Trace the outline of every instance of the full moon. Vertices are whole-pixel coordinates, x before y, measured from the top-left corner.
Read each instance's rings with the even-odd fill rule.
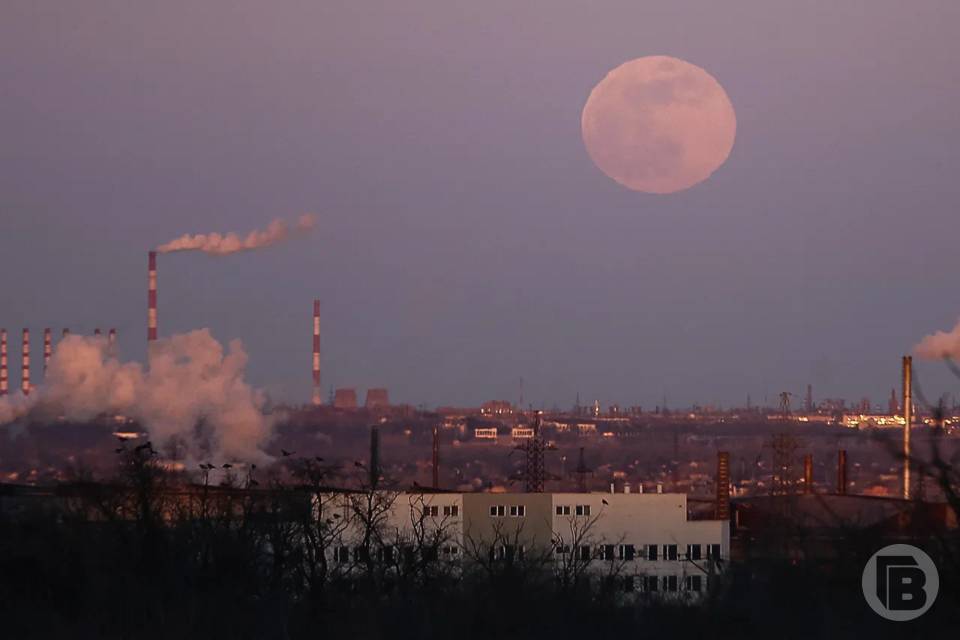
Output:
[[[650,56],[631,60],[610,71],[592,90],[582,111],[581,123],[582,135],[588,154],[600,170],[620,184],[635,191],[663,194],[684,190],[706,179],[725,162],[733,146],[736,132],[736,119],[733,107],[725,91],[714,77],[701,68],[682,60],[666,56]]]

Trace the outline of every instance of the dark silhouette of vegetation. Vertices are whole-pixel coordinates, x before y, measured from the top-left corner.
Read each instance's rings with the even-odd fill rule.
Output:
[[[344,481],[320,460],[292,461],[294,482],[227,475],[223,486],[175,484],[149,445],[119,452],[119,473],[113,483],[79,482],[61,487],[45,505],[0,507],[0,628],[8,638],[410,638],[514,638],[695,637],[699,638],[930,637],[957,627],[957,568],[950,555],[957,547],[957,537],[922,540],[941,567],[941,594],[931,611],[915,622],[897,625],[880,620],[866,605],[859,589],[862,566],[880,543],[870,532],[846,532],[827,562],[815,553],[782,553],[776,541],[759,540],[747,563],[729,562],[702,601],[626,595],[620,578],[621,559],[605,552],[610,543],[593,539],[593,520],[585,521],[553,541],[554,549],[523,549],[521,531],[504,531],[487,543],[466,538],[454,558],[449,552],[451,523],[442,517],[429,521],[423,498],[409,499],[410,523],[402,532],[392,526],[385,513],[412,494],[375,490],[359,481],[347,492],[330,491],[331,483]],[[350,528],[359,543],[344,552],[340,541]],[[578,548],[600,549],[601,557],[575,554]]]

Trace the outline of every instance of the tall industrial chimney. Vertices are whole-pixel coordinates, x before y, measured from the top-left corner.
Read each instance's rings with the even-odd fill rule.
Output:
[[[379,430],[377,426],[371,426],[370,439],[369,479],[371,488],[376,488],[378,484],[380,476],[380,449]]]
[[[157,301],[157,267],[156,260],[157,256],[156,251],[150,251],[148,257],[148,343],[157,340],[158,334]]]
[[[838,452],[837,481],[837,493],[841,495],[846,495],[847,491],[847,451],[841,448]]]
[[[0,329],[0,396],[6,396],[8,393],[8,372],[7,349],[7,333],[6,329]]]
[[[320,367],[320,301],[315,299],[313,305],[313,324],[312,379],[312,404],[316,406],[322,404],[321,380]]]
[[[29,395],[31,389],[30,376],[30,337],[28,328],[24,328],[22,332],[22,369],[21,388],[22,392],[25,396]]]
[[[439,436],[440,430],[438,424],[434,424],[432,435],[432,488],[439,488]]]
[[[804,457],[804,493],[809,494],[813,493],[813,459],[812,454],[806,454]]]
[[[902,392],[904,421],[903,450],[904,463],[903,474],[903,498],[909,500],[911,496],[910,462],[910,437],[912,422],[912,356],[903,356],[902,363],[902,380],[903,388]]]
[[[721,520],[729,520],[730,516],[730,481],[729,452],[723,451],[718,453],[716,496],[716,519]]]
[[[51,328],[45,328],[44,331],[43,356],[43,370],[44,378],[46,378],[47,371],[49,366],[49,362],[52,354],[52,345]]]

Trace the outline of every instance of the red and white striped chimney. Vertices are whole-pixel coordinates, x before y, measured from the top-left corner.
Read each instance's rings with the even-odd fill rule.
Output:
[[[312,405],[320,405],[322,401],[320,363],[320,301],[315,299],[313,309],[313,329],[312,380],[313,384]]]
[[[7,333],[6,329],[0,329],[0,396],[6,396],[8,393],[8,373],[7,350]]]
[[[43,369],[44,377],[46,377],[50,359],[52,354],[52,343],[51,328],[45,328],[44,331],[43,358]]]
[[[150,251],[148,257],[148,342],[157,340],[158,335],[157,300],[157,265],[156,261],[157,255],[156,251]]]
[[[21,388],[22,392],[25,396],[29,395],[31,389],[30,378],[30,337],[28,328],[24,328],[22,332],[22,369]]]

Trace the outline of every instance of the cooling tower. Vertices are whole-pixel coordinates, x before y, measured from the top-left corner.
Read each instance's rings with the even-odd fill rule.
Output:
[[[372,388],[367,390],[365,405],[365,409],[376,409],[389,407],[389,403],[388,390],[384,388]]]
[[[335,390],[334,401],[334,408],[341,409],[357,409],[357,399],[356,390],[353,388],[340,388]]]

